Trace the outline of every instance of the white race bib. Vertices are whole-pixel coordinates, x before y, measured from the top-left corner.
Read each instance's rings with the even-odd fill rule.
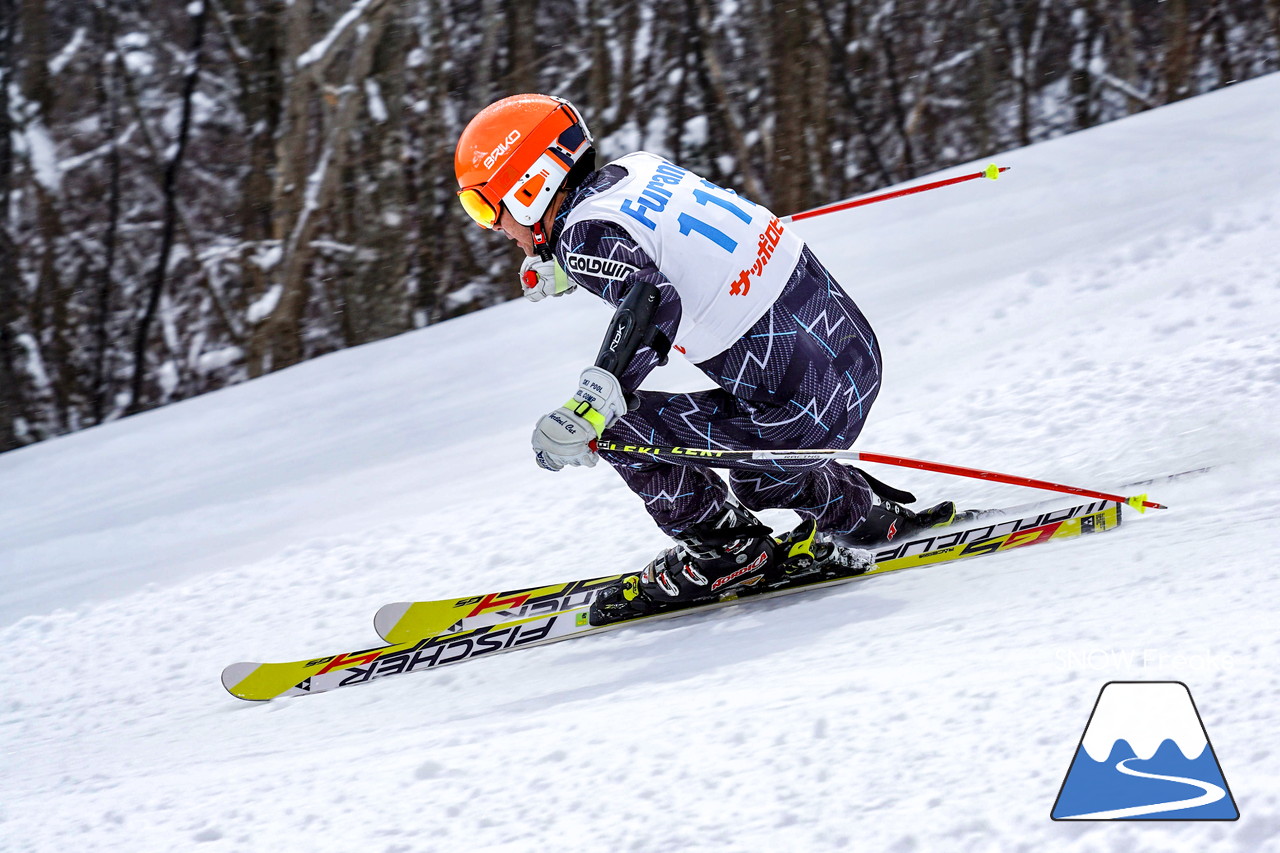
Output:
[[[636,152],[613,162],[627,169],[628,176],[609,189],[581,202],[570,212],[565,228],[585,220],[604,220],[623,227],[671,282],[682,300],[682,319],[673,344],[696,364],[729,349],[774,304],[797,264],[805,243],[768,210],[648,152]]]

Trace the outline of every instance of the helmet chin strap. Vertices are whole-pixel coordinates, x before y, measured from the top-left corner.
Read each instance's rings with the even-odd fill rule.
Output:
[[[564,190],[559,190],[554,195],[542,217],[531,228],[535,250],[542,261],[552,261],[554,256],[548,235],[542,223],[549,220],[553,222],[564,196]]]
[[[535,250],[542,261],[551,261],[554,257],[552,249],[541,222],[537,222],[531,228]]]

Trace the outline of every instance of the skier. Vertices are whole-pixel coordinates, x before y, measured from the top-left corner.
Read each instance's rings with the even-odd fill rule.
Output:
[[[597,595],[590,618],[594,624],[687,606],[741,585],[770,584],[824,565],[850,575],[870,567],[869,552],[853,549],[953,519],[955,508],[949,501],[917,514],[896,503],[914,499],[833,460],[728,461],[734,503],[722,478],[693,460],[600,448],[600,444],[732,449],[848,448],[858,436],[881,385],[880,347],[865,316],[798,235],[769,210],[649,152],[631,153],[597,169],[592,137],[578,109],[561,98],[529,93],[502,99],[478,113],[464,129],[454,156],[460,203],[473,220],[516,241],[526,256],[519,273],[523,295],[534,302],[584,288],[617,308],[595,365],[585,368],[573,397],[538,421],[531,441],[537,464],[552,472],[567,466],[592,466],[602,456],[643,500],[654,521],[678,543],[622,583]],[[636,390],[652,369],[666,362],[670,349],[679,352],[716,383],[715,389],[688,394]],[[777,541],[752,512],[768,508],[792,509],[806,521]]]

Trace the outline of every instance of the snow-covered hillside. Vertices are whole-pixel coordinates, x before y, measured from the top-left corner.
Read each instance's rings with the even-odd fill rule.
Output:
[[[1101,487],[1207,465],[1210,472],[1154,488],[1170,511],[1136,517],[1115,533],[589,638],[314,697],[250,705],[227,696],[217,677],[234,660],[287,660],[374,645],[371,615],[385,601],[451,596],[639,566],[664,540],[608,466],[551,475],[534,467],[527,444],[534,419],[562,401],[596,351],[609,312],[585,294],[535,305],[518,302],[328,358],[162,410],[0,457],[0,851],[162,851],[697,850],[1280,850],[1280,532],[1280,76],[1273,76],[998,158],[1008,175],[797,224],[878,328],[887,367],[886,384],[858,447]],[[1241,813],[1236,824],[1053,823],[1048,815],[1102,684],[1115,679],[1183,680],[1192,692]],[[875,472],[924,495],[978,505],[1024,499],[1021,489],[889,469]],[[706,384],[687,364],[654,373],[649,386],[688,389]]]

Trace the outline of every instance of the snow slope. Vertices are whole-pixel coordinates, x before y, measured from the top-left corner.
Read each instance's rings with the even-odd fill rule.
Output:
[[[382,602],[531,584],[640,564],[664,544],[636,501],[606,467],[551,475],[534,468],[526,444],[534,419],[561,401],[596,350],[609,312],[587,296],[502,307],[323,359],[186,403],[0,457],[0,851],[242,851],[617,850],[1280,850],[1279,534],[1280,500],[1280,77],[1275,75],[995,159],[1014,168],[1005,176],[797,224],[877,326],[887,365],[886,384],[858,446],[1108,488],[1136,478],[1210,465],[1212,471],[1155,490],[1171,510],[1138,518],[1116,533],[585,639],[317,697],[250,705],[227,696],[217,679],[223,665],[240,660],[286,660],[372,645],[371,615]],[[1175,679],[1188,683],[1242,815],[1236,824],[1052,823],[1048,815],[1100,688],[1113,679]],[[1022,500],[1023,490],[885,469],[889,481],[972,505]],[[701,376],[682,363],[654,373],[651,387],[699,388]]]

